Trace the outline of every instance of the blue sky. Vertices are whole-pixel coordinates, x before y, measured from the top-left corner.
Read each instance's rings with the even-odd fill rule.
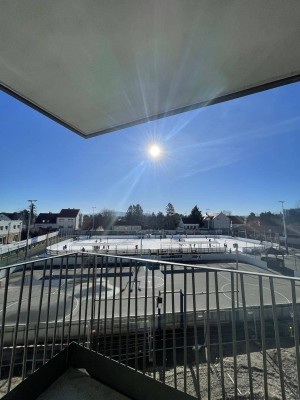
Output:
[[[293,208],[300,200],[299,172],[300,168],[300,82],[217,105],[208,107],[85,140],[0,91],[1,168],[0,173],[0,211],[10,212],[27,208],[29,199],[37,199],[37,212],[57,212],[62,208],[79,208],[85,213],[92,213],[92,206],[97,213],[106,208],[125,212],[130,204],[141,204],[145,212],[164,212],[168,201],[173,204],[177,212],[188,214],[195,204],[204,212],[209,209],[213,212],[228,210],[234,214],[246,215],[252,212],[272,211],[276,212],[280,210],[279,200],[286,200],[285,208]],[[160,160],[152,161],[146,152],[152,142],[159,144],[164,151]]]

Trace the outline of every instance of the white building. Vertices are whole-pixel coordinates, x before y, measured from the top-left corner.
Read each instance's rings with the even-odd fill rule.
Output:
[[[8,215],[3,213],[4,214],[0,214],[0,244],[6,244],[21,240],[22,224],[22,220],[15,220],[11,219]]]
[[[179,232],[196,232],[198,229],[199,231],[199,223],[192,218],[188,217],[182,217],[179,222],[177,230]]]
[[[228,231],[230,228],[230,218],[221,212],[219,213],[212,213],[208,214],[207,212],[203,219],[206,221],[207,228],[210,230],[223,230]]]
[[[78,209],[73,209],[67,208],[69,209],[62,209],[58,215],[57,218],[57,228],[62,232],[68,232],[78,230],[80,226],[80,210]]]
[[[73,209],[67,208],[69,209],[63,209],[58,213],[51,213],[53,212],[45,213],[40,213],[36,219],[35,226],[35,230],[58,230],[65,233],[67,232],[69,233],[79,229],[81,225],[81,215],[79,209]]]

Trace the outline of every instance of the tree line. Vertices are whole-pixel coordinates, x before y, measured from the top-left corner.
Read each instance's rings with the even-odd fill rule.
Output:
[[[139,204],[133,204],[129,206],[124,216],[118,216],[114,210],[105,209],[98,213],[86,215],[83,216],[82,229],[85,230],[96,229],[101,226],[104,230],[108,230],[112,229],[114,225],[127,224],[125,225],[139,226],[143,229],[147,229],[158,230],[162,229],[169,230],[173,230],[177,228],[181,218],[184,217],[189,219],[203,227],[203,217],[201,212],[197,205],[195,205],[188,216],[184,216],[181,214],[176,212],[172,203],[168,203],[165,209],[165,213],[161,212],[148,214],[144,213],[142,206]]]
[[[137,226],[143,229],[160,230],[174,230],[177,228],[181,218],[183,218],[190,223],[199,223],[200,228],[204,226],[204,218],[201,211],[197,205],[194,206],[189,214],[185,215],[176,212],[172,203],[168,203],[165,208],[165,212],[146,214],[140,204],[133,204],[129,206],[124,216],[120,216],[113,210],[105,209],[100,212],[93,215],[83,215],[82,229],[86,230],[95,229],[101,226],[105,230],[111,230],[113,226],[123,224]],[[238,217],[248,231],[259,232],[270,231],[279,233],[283,233],[283,218],[282,213],[273,213],[268,211],[257,214],[252,212],[247,216],[242,216]],[[300,235],[300,207],[284,211],[288,234],[294,234],[297,227],[296,232]],[[223,211],[230,219],[231,211]]]
[[[271,231],[274,233],[283,233],[283,217],[282,213],[276,214],[269,211],[267,212],[263,212],[257,215],[252,212],[246,217],[246,224],[248,229],[258,232],[261,231]],[[287,234],[291,235],[295,234],[300,235],[300,207],[292,209],[285,210],[285,219],[287,230]]]

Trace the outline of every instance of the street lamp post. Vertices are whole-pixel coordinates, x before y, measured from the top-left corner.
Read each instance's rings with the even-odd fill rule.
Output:
[[[206,209],[206,214],[208,218],[208,232],[209,234],[210,224],[210,218],[208,212],[209,210],[210,212],[210,209]]]
[[[31,219],[31,215],[33,211],[33,203],[37,201],[38,200],[28,200],[30,203],[30,207],[28,221],[27,231],[26,244],[25,255],[25,259],[27,258],[28,252],[29,235],[30,229]]]
[[[94,232],[94,211],[96,207],[92,207],[93,211],[93,224],[92,229]]]
[[[288,254],[287,238],[286,227],[285,216],[285,212],[283,204],[286,202],[284,201],[279,201],[282,205],[283,221],[284,234],[285,238],[285,246],[287,254]]]

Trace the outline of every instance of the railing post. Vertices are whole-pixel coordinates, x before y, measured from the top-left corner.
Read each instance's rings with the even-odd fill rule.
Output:
[[[184,300],[185,302],[184,295],[182,290],[181,288],[179,293],[180,299],[180,328],[183,329],[184,325]]]

